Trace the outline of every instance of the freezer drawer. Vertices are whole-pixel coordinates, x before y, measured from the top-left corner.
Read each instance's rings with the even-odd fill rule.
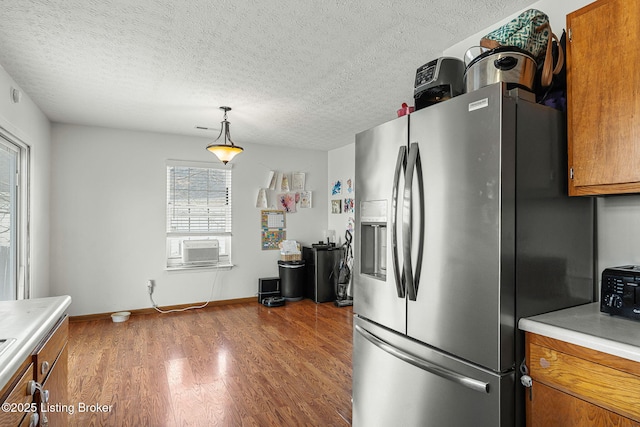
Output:
[[[498,374],[480,368],[437,351],[356,316],[354,320],[353,401],[353,426],[388,426],[392,425],[434,427],[483,426],[494,427],[514,425],[514,372]]]

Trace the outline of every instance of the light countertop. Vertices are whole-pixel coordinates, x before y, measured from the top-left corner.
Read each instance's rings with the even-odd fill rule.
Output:
[[[600,312],[600,304],[596,302],[527,318],[520,319],[518,325],[521,330],[552,338],[620,357],[635,361],[640,363],[640,321],[629,319]]]
[[[55,325],[71,303],[71,296],[59,296],[57,297],[40,298],[12,301],[0,301],[0,339],[12,339],[11,343],[4,348],[0,354],[0,389],[4,387],[22,363],[35,349],[38,344]]]

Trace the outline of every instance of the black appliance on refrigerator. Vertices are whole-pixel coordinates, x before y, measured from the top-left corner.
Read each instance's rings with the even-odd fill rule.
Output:
[[[463,78],[465,69],[464,62],[460,59],[448,57],[440,57],[425,64],[417,69],[414,85],[414,102],[416,111],[434,104],[440,102],[447,100],[464,92],[464,82]]]
[[[441,102],[356,135],[356,222],[354,271],[353,426],[476,426],[499,427],[524,425],[525,388],[519,384],[519,366],[524,358],[524,335],[516,327],[520,318],[594,301],[594,201],[590,198],[568,198],[567,190],[565,121],[562,112],[536,104],[533,95],[520,89],[508,91],[505,84],[499,83]]]

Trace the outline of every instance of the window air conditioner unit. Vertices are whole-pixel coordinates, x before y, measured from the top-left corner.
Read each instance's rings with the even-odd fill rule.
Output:
[[[219,244],[218,240],[213,239],[209,240],[183,240],[182,259],[183,264],[195,265],[200,264],[217,264],[219,259]]]

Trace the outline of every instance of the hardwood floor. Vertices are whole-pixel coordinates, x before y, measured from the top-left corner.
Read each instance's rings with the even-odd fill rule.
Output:
[[[69,346],[69,401],[77,410],[79,403],[113,405],[105,412],[76,412],[68,417],[71,426],[214,426],[343,426],[351,424],[351,402],[352,307],[339,308],[330,303],[316,304],[309,299],[274,308],[267,308],[256,302],[213,307],[179,313],[132,316],[129,321],[122,323],[98,320],[71,323]]]

